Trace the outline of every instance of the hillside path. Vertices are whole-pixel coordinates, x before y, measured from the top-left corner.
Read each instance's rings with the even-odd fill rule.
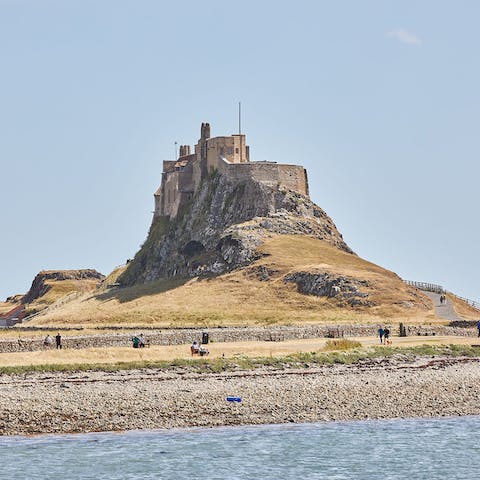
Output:
[[[436,315],[444,319],[451,321],[461,321],[466,320],[459,316],[454,309],[453,304],[447,296],[445,303],[441,304],[440,301],[440,294],[435,293],[431,292],[423,291],[424,294],[431,298],[434,304],[435,310]]]

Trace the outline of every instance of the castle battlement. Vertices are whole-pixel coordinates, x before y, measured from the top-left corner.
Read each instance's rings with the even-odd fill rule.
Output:
[[[217,171],[221,174],[226,176],[233,182],[241,182],[252,180],[274,186],[282,186],[286,188],[308,196],[308,184],[307,173],[304,167],[296,165],[279,164],[275,162],[258,162],[250,161],[250,150],[244,134],[235,134],[228,136],[210,137],[210,125],[202,122],[201,129],[201,135],[191,154],[190,145],[180,145],[179,156],[176,160],[164,160],[161,184],[154,195],[155,201],[154,218],[164,216],[175,218],[181,206],[185,204],[192,199],[202,180],[210,173]]]

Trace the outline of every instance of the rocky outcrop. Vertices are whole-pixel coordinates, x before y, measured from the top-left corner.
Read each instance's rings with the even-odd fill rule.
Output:
[[[300,293],[331,298],[335,298],[342,301],[351,306],[373,306],[372,302],[366,299],[368,294],[359,290],[363,287],[368,287],[369,283],[367,281],[324,273],[296,272],[285,277],[283,281],[295,283]]]
[[[8,303],[16,304],[21,302],[24,295],[22,294],[17,294],[15,295],[14,295],[7,297],[5,302]]]
[[[157,218],[152,225],[146,241],[119,280],[122,285],[130,285],[178,275],[186,277],[220,274],[251,263],[259,257],[258,247],[265,239],[274,234],[304,234],[323,240],[340,249],[352,253],[333,223],[324,211],[303,195],[280,187],[248,180],[239,183],[230,181],[226,176],[216,173],[204,180],[192,201],[173,220],[166,217]]]
[[[30,289],[22,299],[22,303],[26,304],[30,303],[46,294],[52,287],[51,281],[76,280],[96,280],[101,281],[106,277],[94,269],[84,269],[82,270],[60,270],[42,271],[37,274],[33,281]]]

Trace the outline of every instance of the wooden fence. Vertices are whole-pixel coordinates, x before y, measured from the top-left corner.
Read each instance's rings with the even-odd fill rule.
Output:
[[[453,293],[446,290],[443,286],[435,284],[423,282],[412,281],[408,280],[403,280],[406,284],[417,288],[421,290],[441,294],[448,294],[455,297],[460,300],[466,303],[472,307],[480,312],[480,302],[475,301],[464,297],[459,296]]]

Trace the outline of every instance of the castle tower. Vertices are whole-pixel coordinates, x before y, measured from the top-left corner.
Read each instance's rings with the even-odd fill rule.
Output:
[[[201,140],[206,140],[210,138],[210,124],[208,123],[202,123],[201,128]]]
[[[200,166],[200,174],[201,178],[205,178],[208,172],[207,167],[207,143],[211,133],[210,130],[210,123],[201,123],[201,134],[200,138],[196,147],[196,153],[198,165]]]

